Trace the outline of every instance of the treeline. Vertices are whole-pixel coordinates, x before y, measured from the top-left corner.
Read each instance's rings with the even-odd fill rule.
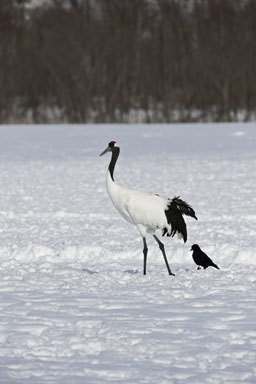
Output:
[[[36,7],[30,7],[31,0],[0,0],[0,122],[34,122],[38,123],[57,122],[83,123],[88,122],[134,122],[211,121],[249,120],[255,118],[256,106],[256,0],[49,0]]]

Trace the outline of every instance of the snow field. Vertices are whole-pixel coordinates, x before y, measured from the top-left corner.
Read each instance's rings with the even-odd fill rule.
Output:
[[[255,291],[256,271],[255,243],[256,199],[255,195],[256,167],[255,145],[256,133],[253,124],[229,124],[231,125],[121,126],[15,126],[0,126],[0,236],[0,384],[76,383],[173,383],[186,384],[211,383],[215,384],[256,383],[256,295]],[[142,242],[137,230],[123,220],[111,205],[105,189],[105,175],[109,159],[97,157],[110,140],[116,140],[122,148],[116,171],[116,180],[127,186],[139,188],[170,197],[179,195],[194,207],[199,220],[187,219],[188,241],[185,245],[178,239],[163,238],[169,263],[176,277],[168,276],[161,253],[154,241],[149,238],[148,275],[142,276]],[[190,246],[196,242],[220,266],[221,270],[210,269],[197,271],[191,257]]]

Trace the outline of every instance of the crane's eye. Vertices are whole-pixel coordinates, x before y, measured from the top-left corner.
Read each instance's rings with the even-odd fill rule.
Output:
[[[111,141],[108,145],[111,149],[112,148],[115,146],[116,146],[116,142],[115,141]]]

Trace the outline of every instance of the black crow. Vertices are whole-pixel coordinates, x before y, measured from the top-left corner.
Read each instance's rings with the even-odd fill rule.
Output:
[[[197,270],[198,268],[199,270],[201,265],[204,269],[205,269],[210,266],[215,267],[213,268],[219,269],[219,267],[215,264],[213,262],[200,248],[199,245],[195,244],[191,246],[191,251],[193,251],[193,252],[192,256],[194,261],[198,266]]]

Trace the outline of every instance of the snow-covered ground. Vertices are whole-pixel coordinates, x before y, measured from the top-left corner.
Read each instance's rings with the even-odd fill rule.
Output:
[[[256,124],[201,124],[197,125],[103,126],[0,126],[0,384],[35,384],[39,383],[88,384],[122,383],[127,384],[169,383],[186,384],[256,383],[256,186]],[[148,275],[142,276],[143,259],[141,238],[135,227],[125,222],[111,204],[105,188],[105,178],[109,157],[98,156],[110,140],[116,140],[122,149],[116,172],[116,181],[127,186],[143,189],[168,197],[179,195],[194,207],[199,221],[187,217],[188,240],[186,244],[175,238],[164,238],[168,260],[176,277],[168,276],[161,253],[154,240],[149,238]],[[191,256],[190,246],[197,242],[221,269],[197,270]]]

